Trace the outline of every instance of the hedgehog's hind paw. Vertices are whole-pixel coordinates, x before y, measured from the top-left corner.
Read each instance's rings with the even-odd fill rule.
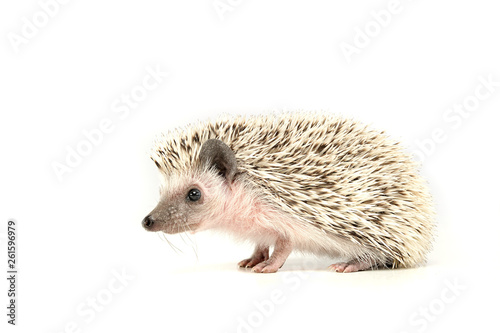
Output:
[[[329,266],[329,269],[334,271],[344,273],[355,272],[359,271],[366,270],[374,266],[372,263],[366,262],[355,261],[352,261],[348,262],[344,262],[333,264]]]

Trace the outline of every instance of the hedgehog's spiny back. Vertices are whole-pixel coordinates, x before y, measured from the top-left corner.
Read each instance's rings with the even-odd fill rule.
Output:
[[[196,164],[197,155],[203,143],[209,139],[218,139],[226,143],[235,153],[242,167],[249,165],[253,166],[257,163],[263,161],[262,156],[293,156],[300,152],[303,156],[305,152],[315,151],[319,154],[327,153],[342,143],[338,138],[338,133],[351,133],[356,124],[352,121],[324,114],[308,113],[295,113],[291,114],[283,113],[283,114],[263,116],[245,116],[222,117],[214,121],[206,122],[201,122],[169,132],[156,140],[152,155],[153,159],[161,169],[167,172],[174,172]],[[317,141],[320,139],[331,144],[324,144]],[[269,157],[265,162],[269,163]]]
[[[325,231],[348,239],[357,244],[366,244],[384,253],[393,260],[395,266],[412,266],[422,261],[429,248],[433,224],[429,194],[413,163],[398,144],[389,139],[382,133],[374,131],[354,121],[324,114],[310,113],[295,113],[264,116],[226,117],[210,122],[200,123],[169,133],[157,141],[152,158],[162,171],[168,174],[188,170],[199,167],[197,158],[202,144],[209,139],[218,139],[226,143],[235,153],[240,171],[248,175],[247,179],[274,205],[308,223]]]

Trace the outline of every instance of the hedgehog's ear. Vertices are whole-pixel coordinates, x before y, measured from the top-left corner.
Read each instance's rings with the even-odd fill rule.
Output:
[[[232,150],[225,143],[220,140],[216,139],[208,139],[202,146],[200,152],[199,157],[202,163],[210,167],[212,166],[216,167],[223,177],[227,179],[231,184],[237,171],[237,164],[235,156]]]

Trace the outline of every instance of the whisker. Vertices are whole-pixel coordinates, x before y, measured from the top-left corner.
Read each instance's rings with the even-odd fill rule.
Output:
[[[182,250],[181,250],[170,241],[168,239],[165,235],[164,233],[160,233],[162,234],[158,236],[161,238],[163,238],[174,251],[177,254],[183,253]]]
[[[199,261],[198,252],[197,254],[198,250],[197,243],[194,241],[193,240],[189,234],[190,233],[186,233],[186,235],[190,243],[191,247],[192,248],[198,262]],[[190,232],[192,231],[188,224],[187,228]]]

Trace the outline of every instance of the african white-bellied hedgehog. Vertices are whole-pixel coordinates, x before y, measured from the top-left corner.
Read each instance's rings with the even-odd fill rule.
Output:
[[[285,113],[276,115],[223,117],[215,121],[200,123],[168,133],[157,140],[151,157],[164,177],[160,200],[157,206],[142,222],[147,230],[171,233],[217,229],[229,232],[256,245],[253,255],[239,263],[239,267],[253,267],[254,272],[275,272],[282,266],[292,250],[342,258],[344,262],[330,265],[337,272],[350,272],[380,267],[413,267],[424,263],[432,242],[434,225],[430,194],[412,159],[397,142],[391,140],[382,132],[375,131],[355,121],[332,115],[313,113]],[[275,247],[270,257],[269,246]]]

